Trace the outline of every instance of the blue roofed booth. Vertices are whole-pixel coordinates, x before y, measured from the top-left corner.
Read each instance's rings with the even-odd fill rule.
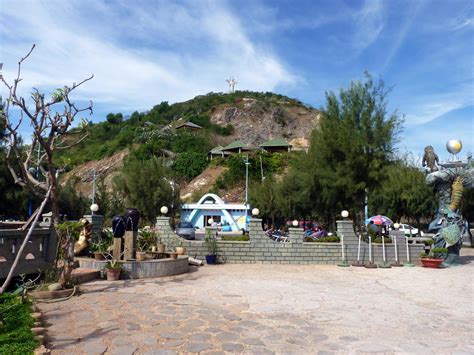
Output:
[[[215,194],[209,193],[205,195],[196,203],[183,204],[181,207],[181,221],[187,221],[192,223],[195,227],[202,228],[209,226],[209,220],[211,219],[222,228],[222,231],[227,232],[235,232],[243,229],[248,230],[248,213],[249,207],[244,204],[225,203],[220,197]]]

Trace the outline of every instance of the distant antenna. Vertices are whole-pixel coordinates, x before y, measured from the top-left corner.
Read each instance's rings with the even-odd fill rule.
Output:
[[[226,79],[227,84],[228,82],[229,87],[229,91],[230,93],[234,93],[235,91],[235,85],[239,83],[237,82],[236,81],[232,76],[230,79]]]

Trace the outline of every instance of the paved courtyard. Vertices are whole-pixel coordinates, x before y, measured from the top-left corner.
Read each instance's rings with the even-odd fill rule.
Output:
[[[293,353],[297,354],[318,353],[413,353],[474,354],[473,304],[474,290],[474,248],[463,251],[463,266],[440,270],[417,268],[369,269],[314,265],[246,265],[233,264],[201,267],[187,274],[168,278],[112,282],[98,281],[82,286],[83,294],[63,302],[38,305],[45,314],[53,354],[103,353],[110,354],[239,353]]]

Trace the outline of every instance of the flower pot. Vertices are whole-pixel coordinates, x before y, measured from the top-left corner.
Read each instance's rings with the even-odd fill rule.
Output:
[[[161,243],[157,244],[157,252],[160,253],[164,253],[165,251],[165,245]]]
[[[186,249],[187,248],[181,247],[176,247],[176,253],[179,255],[185,255]]]
[[[121,269],[119,268],[108,268],[106,273],[108,282],[109,281],[114,281],[119,280],[120,276]]]
[[[170,258],[173,259],[177,259],[178,254],[174,252],[170,252],[172,253],[169,253]]]
[[[217,255],[206,255],[205,257],[206,259],[206,263],[209,264],[213,265],[217,264]]]
[[[105,259],[104,255],[100,252],[95,252],[94,255],[95,260],[105,260]]]
[[[421,261],[423,265],[423,267],[434,268],[439,268],[441,264],[444,260],[443,259],[425,258],[421,258]]]
[[[136,252],[136,261],[145,261],[146,257],[146,252]]]

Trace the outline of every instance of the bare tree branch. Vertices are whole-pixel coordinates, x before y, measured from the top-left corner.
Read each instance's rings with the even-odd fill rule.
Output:
[[[51,188],[51,197],[54,220],[58,219],[57,192],[58,183],[57,178],[58,168],[53,159],[55,151],[67,149],[83,141],[85,136],[79,138],[74,142],[68,142],[64,147],[62,137],[67,134],[75,118],[79,113],[88,111],[92,115],[92,102],[86,107],[78,108],[70,98],[70,94],[76,89],[85,83],[93,79],[92,75],[77,83],[73,83],[71,87],[66,86],[53,92],[50,98],[45,99],[45,94],[40,92],[37,88],[32,88],[31,99],[33,104],[29,108],[26,99],[18,95],[17,90],[21,81],[22,65],[31,55],[35,47],[34,44],[29,51],[18,63],[18,68],[16,77],[10,85],[2,75],[0,79],[8,90],[9,94],[4,113],[6,117],[6,140],[8,144],[7,162],[11,174],[17,184],[27,187],[36,194],[43,195]],[[26,116],[33,130],[32,144],[28,146],[23,146],[18,132]],[[18,107],[20,111],[20,119],[14,124],[9,115],[11,107]],[[63,103],[62,111],[53,111],[53,107],[58,103]],[[35,163],[34,154],[39,147],[41,154]],[[34,165],[36,169],[35,175],[30,170]],[[45,181],[39,181],[40,172]]]

